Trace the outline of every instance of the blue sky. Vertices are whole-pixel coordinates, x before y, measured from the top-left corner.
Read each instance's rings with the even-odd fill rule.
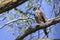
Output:
[[[13,30],[9,26],[5,26],[3,29],[0,29],[0,40],[14,40],[18,36],[18,31],[17,30],[19,30],[15,26]],[[54,13],[52,12],[52,7],[45,2],[42,2],[41,8],[40,7],[41,10],[45,15],[47,17],[47,20],[54,17]],[[55,39],[55,38],[60,38],[59,34],[60,35],[60,31],[59,31],[60,29],[59,29],[60,28],[60,23],[57,24],[55,25],[52,25],[52,26],[55,26],[51,28],[51,32],[49,33],[49,38]],[[23,12],[26,12],[27,9],[24,8],[25,6],[27,6],[27,2],[17,7],[17,9],[22,10]],[[1,19],[2,17],[6,17],[6,14],[4,13],[4,15],[1,16],[0,14],[0,26],[3,25],[6,23],[10,20],[8,19],[7,18],[4,21],[1,21]],[[12,18],[14,18],[15,19],[13,15],[15,12],[14,8],[12,11],[10,11],[10,13],[12,12],[13,14],[10,14]],[[34,33],[34,35],[37,34],[37,31]],[[8,29],[10,29],[10,31],[9,32],[7,32]],[[14,36],[13,33],[15,33],[15,37]],[[32,13],[35,13],[32,11]],[[34,26],[34,23],[32,25]],[[27,38],[24,39],[26,40]],[[52,13],[52,16],[51,16]],[[41,32],[42,32],[42,29]],[[58,28],[56,29],[56,28]],[[19,17],[19,16],[18,16]],[[16,25],[15,25],[16,26]],[[36,36],[37,37],[37,36]]]

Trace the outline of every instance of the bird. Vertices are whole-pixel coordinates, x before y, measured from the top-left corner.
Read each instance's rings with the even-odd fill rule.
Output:
[[[44,18],[43,14],[39,9],[39,7],[35,7],[33,8],[34,12],[34,15],[35,19],[38,24],[42,24],[46,22],[45,18]],[[48,37],[48,34],[46,28],[43,29],[45,35]]]

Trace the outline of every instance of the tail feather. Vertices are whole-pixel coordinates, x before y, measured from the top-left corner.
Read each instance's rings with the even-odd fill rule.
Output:
[[[48,33],[46,29],[47,28],[42,29],[44,30],[44,34],[48,37]]]

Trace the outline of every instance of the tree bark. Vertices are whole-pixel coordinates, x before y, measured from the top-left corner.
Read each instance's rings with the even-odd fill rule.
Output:
[[[0,14],[2,14],[2,13],[12,9],[13,8],[18,7],[16,6],[20,5],[25,2],[29,0],[18,0],[15,2],[10,2],[6,4],[6,5],[1,7],[0,10]]]
[[[34,27],[35,28],[30,27],[32,28],[29,27],[23,35],[19,35],[16,39],[17,40],[23,40],[23,38],[24,38],[28,35],[37,31],[38,30],[46,28],[56,24],[60,22],[60,15],[50,20],[43,24],[39,24]]]

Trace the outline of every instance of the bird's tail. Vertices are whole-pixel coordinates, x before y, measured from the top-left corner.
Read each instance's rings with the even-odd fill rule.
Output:
[[[48,39],[48,33],[46,29],[47,28],[42,29],[44,30],[44,33],[47,37]]]

